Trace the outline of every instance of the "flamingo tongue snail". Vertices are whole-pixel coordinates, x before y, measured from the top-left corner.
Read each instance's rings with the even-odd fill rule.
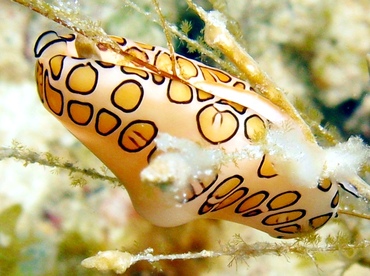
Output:
[[[123,59],[111,51],[98,45],[84,46],[75,34],[60,36],[54,32],[50,31],[41,35],[35,44],[36,68],[36,79],[39,96],[45,108],[52,114],[75,136],[106,164],[125,186],[137,211],[154,224],[161,226],[175,226],[200,218],[211,218],[227,220],[247,225],[265,232],[274,237],[289,238],[318,229],[331,218],[336,216],[339,200],[338,185],[341,180],[330,175],[323,177],[323,168],[327,166],[326,151],[313,142],[307,141],[299,128],[282,109],[256,93],[248,82],[240,80],[222,71],[176,54],[172,56],[165,48],[138,43],[119,37],[111,37],[130,58]],[[237,157],[230,162],[202,167],[202,162],[208,163],[205,152],[228,154],[241,152],[245,149],[253,149],[256,153]],[[189,164],[194,163],[196,173],[190,172],[191,177],[172,191],[177,175],[187,171]],[[161,147],[160,142],[166,139],[195,148],[201,154],[192,154],[182,147]],[[172,169],[176,172],[161,180],[163,185],[150,185],[151,176]]]

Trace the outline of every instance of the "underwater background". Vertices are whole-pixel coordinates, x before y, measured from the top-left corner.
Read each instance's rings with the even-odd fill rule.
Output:
[[[103,175],[111,176],[102,163],[52,117],[44,110],[37,95],[34,77],[35,60],[32,48],[39,34],[50,29],[66,34],[71,31],[12,1],[0,0],[0,142],[1,148],[0,179],[0,275],[101,275],[101,272],[87,269],[79,265],[82,260],[103,250],[121,250],[136,254],[153,247],[155,254],[198,252],[204,249],[217,251],[243,247],[244,243],[252,245],[245,254],[208,259],[165,261],[154,263],[139,262],[126,271],[127,275],[256,275],[280,275],[291,273],[302,275],[368,275],[370,271],[370,260],[368,244],[370,240],[370,221],[341,215],[317,232],[322,238],[313,237],[301,242],[303,248],[288,253],[294,241],[279,241],[249,227],[228,222],[199,220],[180,227],[170,228],[155,227],[136,214],[124,189],[101,179],[93,180],[82,172],[72,173],[65,169],[49,168],[49,164],[67,161],[81,168],[94,168]],[[351,135],[359,135],[368,144],[370,140],[370,110],[369,77],[366,54],[370,53],[370,1],[352,1],[348,0],[256,1],[225,1],[193,1],[207,10],[217,9],[226,15],[240,42],[291,100],[305,105],[307,116],[317,111],[322,114],[323,125],[332,128],[345,140]],[[83,18],[87,17],[100,22],[105,32],[138,41],[166,47],[166,39],[160,26],[128,6],[127,2],[135,3],[144,11],[156,14],[151,1],[82,0],[78,1],[46,1]],[[201,36],[202,22],[187,6],[185,1],[161,0],[160,6],[167,20],[181,27],[188,21],[192,26],[188,36],[195,39]],[[218,66],[198,53],[188,53],[186,43],[175,42],[176,52],[204,61],[213,66]],[[344,195],[342,200],[358,209],[354,199]],[[271,247],[271,251],[263,251],[264,241]],[[39,163],[40,159],[49,161],[45,166]],[[358,245],[347,249],[348,244]],[[366,206],[361,211],[369,211]]]

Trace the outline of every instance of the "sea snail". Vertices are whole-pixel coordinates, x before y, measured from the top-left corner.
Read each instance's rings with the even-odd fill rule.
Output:
[[[165,48],[138,43],[119,37],[111,37],[130,58],[123,59],[105,47],[81,42],[76,34],[61,36],[50,30],[39,37],[34,48],[36,59],[36,79],[39,96],[45,108],[100,159],[116,175],[126,188],[136,210],[154,224],[166,227],[175,226],[200,218],[210,218],[227,220],[247,225],[279,238],[291,238],[318,229],[337,214],[339,198],[338,188],[339,184],[356,195],[356,191],[348,182],[350,178],[329,161],[335,150],[324,150],[314,142],[307,141],[299,128],[282,109],[256,93],[249,83],[238,79],[225,72],[175,54],[173,58]],[[223,156],[236,156],[227,162],[201,170],[203,161],[208,162],[202,154],[187,152],[187,146],[181,147],[183,141],[189,141],[189,147],[218,152]],[[167,174],[173,169],[173,173],[157,185],[148,183],[152,163],[158,163],[156,175]],[[165,188],[176,184],[176,177],[188,171],[194,161],[196,165],[185,177],[186,183],[173,190]],[[168,147],[167,152],[158,142],[163,134],[171,143],[180,141],[180,146]],[[362,142],[354,138],[338,150],[346,151],[346,147],[363,148]],[[364,162],[363,158],[355,164]]]

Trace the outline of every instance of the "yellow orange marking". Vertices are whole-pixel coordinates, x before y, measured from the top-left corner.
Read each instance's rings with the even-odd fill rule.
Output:
[[[267,205],[267,207],[271,210],[276,210],[293,205],[294,204],[298,201],[301,196],[298,192],[294,191],[289,191],[280,194],[274,197]]]
[[[136,47],[132,47],[126,50],[126,52],[130,54],[130,55],[139,59],[144,62],[148,62],[148,55],[143,51]]]
[[[330,179],[328,178],[324,179],[323,179],[319,181],[318,188],[323,191],[329,191],[332,185],[332,183]]]
[[[261,162],[257,172],[259,177],[262,178],[271,178],[277,176],[277,173],[275,169],[268,156],[269,155],[264,155]]]
[[[118,142],[122,149],[129,152],[136,152],[140,151],[149,145],[153,140],[156,136],[158,131],[154,123],[149,121],[139,120],[132,122],[127,126],[123,130],[120,135]]]
[[[215,211],[222,209],[229,206],[233,204],[239,200],[245,195],[246,195],[247,191],[246,189],[238,189],[225,199],[220,202],[215,209],[212,210],[212,212]]]
[[[242,183],[243,179],[239,176],[233,176],[231,177],[230,177],[221,182],[217,187],[212,193],[212,197],[208,199],[209,204],[210,203],[214,203],[218,202],[218,200],[224,197],[232,191]]]
[[[179,81],[173,80],[171,80],[168,86],[168,90],[167,94],[168,98],[171,102],[184,104],[189,103],[192,101],[193,96],[191,87]]]
[[[316,229],[320,228],[322,226],[331,218],[332,214],[330,212],[329,214],[325,214],[311,219],[309,221],[311,228]]]
[[[305,210],[295,210],[291,211],[283,212],[268,216],[263,219],[262,223],[266,225],[277,225],[281,224],[295,221],[305,216],[306,212]]]
[[[96,125],[95,125],[97,133],[104,136],[108,135],[115,131],[119,126],[121,124],[121,120],[120,119],[117,115],[110,111],[105,109],[102,109],[98,112],[96,120]]]
[[[134,74],[146,80],[149,78],[149,74],[146,71],[131,67],[123,66],[121,66],[121,71],[125,74]]]
[[[198,101],[204,101],[209,100],[214,98],[214,95],[211,94],[202,90],[197,89],[197,97]]]
[[[114,106],[125,112],[132,112],[137,109],[141,102],[143,97],[144,92],[142,87],[140,83],[134,80],[126,80],[120,84],[113,90],[111,98]]]
[[[225,83],[229,82],[231,80],[230,76],[216,69],[208,68],[200,66],[199,66],[203,75],[204,79],[211,82],[217,82],[219,81]]]
[[[238,121],[235,115],[229,111],[220,111],[212,105],[208,105],[200,110],[197,115],[198,128],[200,132],[206,140],[213,144],[216,144],[230,140],[235,134],[238,128]]]
[[[45,74],[45,78],[44,81],[45,85],[44,90],[45,88],[45,96],[47,104],[51,111],[57,115],[62,115],[63,111],[63,103],[64,105],[63,98],[63,94],[58,90],[54,88],[50,85],[48,76],[48,72],[46,70]]]
[[[177,57],[177,61],[180,68],[181,73],[180,76],[186,80],[187,80],[198,75],[198,71],[194,64],[191,61],[181,57]]]
[[[53,79],[56,80],[58,80],[62,71],[63,65],[63,61],[65,57],[60,55],[59,55],[52,57],[49,62],[51,74]]]
[[[92,117],[93,113],[93,106],[89,103],[85,103],[72,100],[70,101],[69,101],[67,106],[68,113],[70,117],[73,122],[79,125],[87,125],[90,121]]]
[[[40,99],[42,103],[44,102],[44,98],[43,83],[44,85],[43,78],[43,64],[38,61],[36,63],[35,71],[35,75],[37,86],[37,91]]]
[[[94,91],[97,83],[98,73],[97,68],[96,70],[89,61],[86,65],[82,64],[77,65],[71,69],[67,76],[66,83],[68,89],[72,92],[80,94],[88,94]]]
[[[171,58],[169,54],[164,52],[165,53],[159,53],[156,58],[155,63],[155,67],[160,70],[166,72],[170,74],[173,74],[173,63]]]
[[[257,115],[252,115],[245,120],[245,136],[253,142],[255,142],[259,141],[265,137],[267,132],[265,125],[262,119]]]
[[[255,208],[262,204],[268,196],[269,195],[268,192],[264,191],[260,191],[248,197],[241,202],[238,206],[235,211],[238,213],[242,213],[254,208]]]

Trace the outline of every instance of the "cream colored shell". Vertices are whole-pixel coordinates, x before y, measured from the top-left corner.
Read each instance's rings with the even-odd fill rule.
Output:
[[[137,211],[154,224],[162,226],[176,226],[195,219],[204,218],[223,219],[247,225],[263,231],[275,237],[290,238],[319,228],[336,215],[339,199],[337,182],[329,179],[315,180],[310,187],[293,181],[295,172],[280,169],[268,153],[259,158],[238,160],[237,164],[230,162],[223,165],[211,179],[188,184],[183,191],[184,197],[180,200],[171,193],[160,187],[141,183],[140,173],[154,157],[160,155],[155,142],[158,133],[166,133],[179,138],[187,138],[205,147],[223,149],[227,152],[237,151],[249,145],[259,144],[273,127],[278,128],[285,124],[295,128],[289,117],[277,107],[254,92],[250,84],[235,78],[225,72],[175,54],[176,63],[172,62],[172,57],[166,49],[134,42],[122,38],[112,37],[120,46],[122,50],[134,58],[125,62],[118,62],[117,57],[102,47],[97,47],[90,57],[76,46],[76,35],[60,36],[53,32],[46,32],[40,36],[35,47],[36,63],[36,79],[40,98],[44,106],[73,134],[110,168],[125,186]],[[308,146],[315,150],[317,146],[308,142]]]

